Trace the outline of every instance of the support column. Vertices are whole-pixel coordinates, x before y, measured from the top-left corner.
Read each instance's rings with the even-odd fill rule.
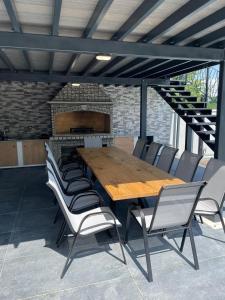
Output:
[[[192,149],[192,143],[193,135],[192,130],[186,123],[186,129],[185,144],[185,150],[190,151],[191,153]]]
[[[144,139],[146,138],[147,131],[146,127],[147,129],[147,83],[143,80],[141,85],[140,88],[140,137]]]
[[[220,64],[219,83],[218,90],[217,111],[216,131],[215,146],[215,150],[214,157],[225,161],[225,61],[221,61]]]

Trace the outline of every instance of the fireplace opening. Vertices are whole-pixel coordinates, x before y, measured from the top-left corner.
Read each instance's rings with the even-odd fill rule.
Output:
[[[54,118],[55,118],[54,122],[55,126],[55,134],[85,134],[110,133],[110,115],[108,114],[98,112],[88,111],[74,111],[72,112],[68,112],[60,113],[56,114]]]

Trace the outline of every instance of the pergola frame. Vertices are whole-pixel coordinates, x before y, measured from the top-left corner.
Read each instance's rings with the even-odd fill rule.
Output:
[[[54,0],[52,24],[50,35],[24,33],[11,0],[3,0],[12,28],[13,32],[0,32],[0,58],[9,69],[0,71],[0,80],[59,82],[65,83],[73,82],[123,85],[127,86],[131,85],[140,87],[140,108],[141,122],[140,137],[146,136],[147,89],[148,85],[167,84],[170,77],[182,74],[217,64],[220,64],[220,75],[218,97],[218,111],[215,156],[225,160],[225,131],[224,127],[225,115],[225,54],[224,50],[225,44],[225,27],[220,28],[201,37],[180,45],[184,41],[224,20],[225,7],[220,8],[177,34],[167,39],[161,44],[153,44],[154,39],[160,36],[177,23],[197,12],[208,7],[213,2],[209,0],[190,0],[180,7],[155,27],[145,34],[135,42],[127,42],[123,41],[138,25],[150,15],[162,4],[165,0],[144,0],[112,36],[109,40],[91,39],[114,0],[99,0],[80,38],[72,37],[58,36],[62,4],[62,0]],[[113,54],[114,58],[95,73],[89,72],[99,63],[94,57],[83,70],[76,72],[76,64],[81,54],[96,54],[101,53]],[[34,70],[28,52],[30,50],[49,52],[49,67],[48,72],[38,72]],[[20,49],[29,70],[17,70],[3,49]],[[73,53],[65,72],[54,72],[54,66],[55,52]],[[114,68],[127,57],[134,59],[124,65]],[[190,139],[186,140],[186,146],[190,148]]]

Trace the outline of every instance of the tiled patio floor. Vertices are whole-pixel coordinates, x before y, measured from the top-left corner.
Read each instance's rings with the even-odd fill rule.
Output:
[[[55,241],[60,222],[53,226],[53,218],[56,211],[52,194],[45,185],[46,179],[45,171],[43,167],[30,168],[1,170],[0,171],[0,299],[39,299],[43,300],[74,299],[105,299],[109,300],[114,299],[160,299],[225,299],[225,236],[221,230],[215,230],[207,226],[194,222],[194,231],[196,244],[200,265],[200,271],[195,271],[192,266],[192,258],[189,240],[185,242],[184,257],[178,253],[177,248],[181,240],[181,234],[167,236],[165,239],[151,238],[150,243],[154,282],[149,284],[145,277],[146,267],[143,244],[139,228],[132,224],[132,230],[129,244],[126,248],[127,266],[123,265],[116,257],[121,258],[119,246],[116,240],[103,233],[80,240],[74,254],[74,259],[64,278],[59,279],[65,262],[68,249],[67,241],[57,250]],[[119,218],[124,220],[125,204],[121,204],[117,209]]]

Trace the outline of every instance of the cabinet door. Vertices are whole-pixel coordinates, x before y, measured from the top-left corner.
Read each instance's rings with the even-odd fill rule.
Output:
[[[27,140],[23,141],[23,155],[24,165],[31,165],[40,164],[44,164],[46,159],[46,153],[44,145],[45,141],[46,140]]]
[[[1,141],[0,144],[0,166],[17,166],[18,164],[17,152],[17,148],[16,141]]]

